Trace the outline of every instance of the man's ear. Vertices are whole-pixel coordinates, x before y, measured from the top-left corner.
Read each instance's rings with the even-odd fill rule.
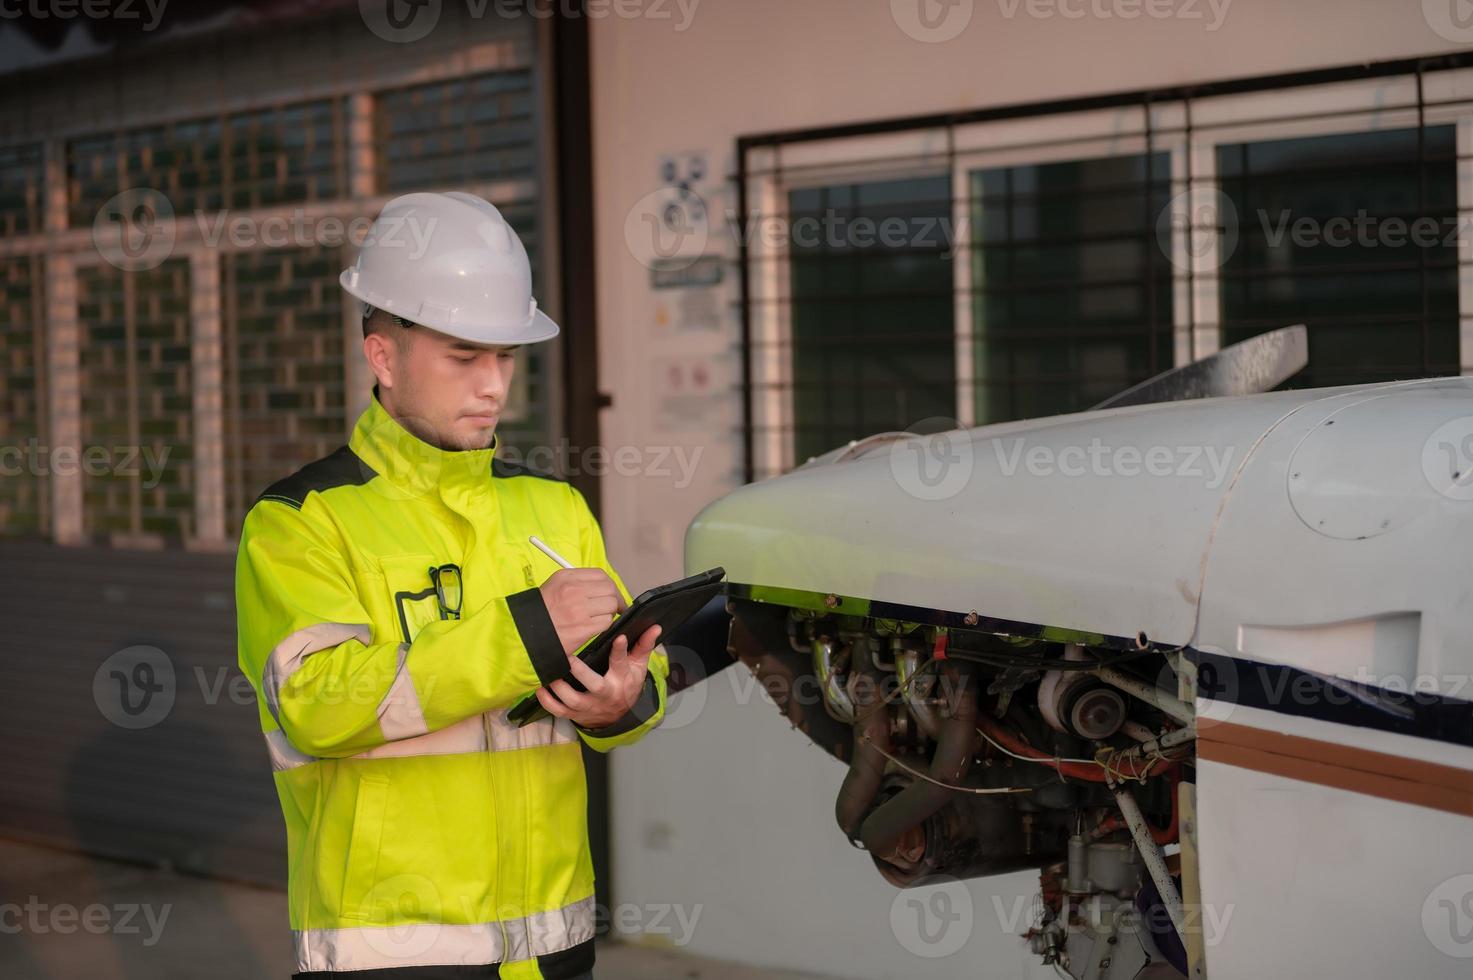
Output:
[[[397,345],[380,331],[374,331],[363,339],[363,352],[379,385],[384,388],[392,388],[397,367]]]

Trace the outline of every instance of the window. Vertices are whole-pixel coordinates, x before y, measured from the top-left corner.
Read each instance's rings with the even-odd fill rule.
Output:
[[[381,192],[392,193],[427,190],[459,190],[478,182],[490,184],[487,199],[496,205],[524,242],[532,265],[535,295],[544,296],[537,173],[539,146],[536,124],[534,75],[530,68],[495,72],[381,92],[376,97],[374,131],[378,152],[377,179]],[[526,346],[519,352],[508,409],[497,429],[501,443],[527,454],[535,447],[550,445],[554,411],[554,381],[558,342]]]
[[[1312,361],[1290,384],[1304,388],[1458,373],[1458,216],[1455,127],[1434,125],[1423,130],[1403,129],[1221,145],[1217,151],[1218,180],[1236,213],[1240,238],[1224,264],[1221,296],[1223,341],[1227,345],[1293,321],[1308,324]],[[1410,235],[1418,221],[1428,234],[1419,242]]]
[[[379,185],[384,192],[400,192],[494,180],[527,180],[537,172],[532,75],[530,69],[490,73],[381,93],[377,98],[376,144],[383,149],[379,157]]]
[[[39,232],[43,227],[42,217],[44,173],[44,150],[40,144],[23,144],[18,146],[0,147],[0,236],[11,237]]]
[[[250,505],[267,485],[344,444],[372,378],[358,362],[359,305],[341,291],[337,276],[353,257],[342,233],[406,190],[464,190],[495,201],[526,243],[540,296],[547,270],[538,231],[546,224],[539,176],[543,165],[533,20],[527,18],[467,47],[478,74],[460,76],[432,55],[417,55],[406,66],[382,65],[354,81],[323,71],[309,101],[211,108],[210,97],[180,92],[178,120],[120,121],[116,128],[0,148],[0,231],[10,249],[0,260],[0,481],[0,534],[54,534],[61,541],[132,547],[229,548]],[[556,417],[559,348],[554,342],[524,351],[500,428],[503,444],[521,449],[551,444]],[[122,191],[145,188],[168,201],[151,223],[140,206],[128,216],[169,248],[156,268],[115,268],[87,234],[102,208]],[[51,472],[43,454],[53,445],[80,451],[80,466]],[[16,451],[21,471],[9,476]]]
[[[235,208],[258,208],[293,202],[328,200],[346,194],[346,124],[344,100],[336,99],[262,109],[227,116],[225,124],[229,181],[228,205]]]
[[[127,273],[107,265],[90,266],[78,273],[78,308],[82,334],[79,348],[84,532],[93,540],[148,547],[189,540],[195,536],[190,297],[187,262],[172,259],[151,270]]]
[[[1180,92],[1147,92],[1099,99],[1086,111],[1068,103],[1027,112],[1009,108],[801,133],[758,134],[738,141],[748,376],[745,380],[749,480],[773,475],[854,439],[901,428],[932,432],[949,415],[962,427],[1080,411],[1154,375],[1269,330],[1304,322],[1309,328],[1310,365],[1289,386],[1329,386],[1455,374],[1473,359],[1460,340],[1463,309],[1473,305],[1459,253],[1473,205],[1473,69],[1436,62],[1345,71],[1346,81],[1309,83],[1297,78],[1198,89],[1189,102]],[[948,246],[930,251],[905,243],[800,240],[804,220],[817,217],[844,222],[946,223]]]
[[[41,292],[41,260],[25,256],[0,260],[0,322],[3,326],[4,343],[0,345],[0,450],[5,454],[0,457],[0,534],[33,535],[45,533],[48,528],[49,499],[46,473],[50,447],[44,446],[42,421],[46,407],[45,391],[44,320]]]
[[[76,138],[68,143],[70,220],[73,227],[88,227],[100,208],[115,195],[132,187],[149,187],[168,198],[177,215],[193,215],[196,211],[215,212],[223,208],[246,209],[330,199],[346,193],[346,125],[343,99],[281,106]]]
[[[343,261],[337,249],[292,249],[242,253],[225,256],[222,273],[225,410],[226,525],[236,535],[251,504],[267,485],[290,474],[304,462],[323,457],[342,444],[349,422],[346,416],[343,314],[336,279]]]
[[[1156,244],[1155,221],[1170,197],[1170,159],[1166,153],[981,169],[970,173],[972,209],[972,340],[977,424],[1080,411],[1172,365],[1172,315],[1171,268]]]
[[[799,459],[817,455],[843,442],[875,432],[904,428],[920,419],[955,416],[950,249],[940,229],[951,208],[949,181],[944,177],[825,186],[791,192],[788,209],[793,224],[791,262],[793,394],[796,411],[796,442]]]

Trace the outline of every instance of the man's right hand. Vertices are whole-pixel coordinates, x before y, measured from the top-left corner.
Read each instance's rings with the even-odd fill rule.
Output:
[[[615,583],[605,571],[595,568],[558,569],[540,587],[544,602],[566,654],[570,656],[581,646],[608,626],[627,606]]]

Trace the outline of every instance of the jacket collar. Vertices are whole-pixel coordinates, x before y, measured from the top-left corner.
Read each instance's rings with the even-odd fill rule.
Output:
[[[445,450],[426,442],[408,430],[383,407],[375,384],[369,407],[357,420],[349,440],[349,448],[373,471],[414,498],[433,491],[448,499],[487,491],[490,487],[492,462],[499,445],[499,435],[494,435],[491,447],[477,450]]]

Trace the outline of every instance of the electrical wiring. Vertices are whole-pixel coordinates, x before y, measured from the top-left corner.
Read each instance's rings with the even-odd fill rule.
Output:
[[[1000,795],[1032,792],[1032,788],[1024,787],[984,788],[959,786],[937,780],[926,773],[913,767],[876,745],[871,746],[890,762],[912,776],[953,791],[977,795]],[[866,713],[856,712],[856,724],[868,717],[871,712],[885,709],[898,697],[903,695],[925,671],[945,661],[932,658],[919,665],[907,680],[875,704],[868,707]]]
[[[995,748],[1013,758],[1027,762],[1043,764],[1053,764],[1056,768],[1062,764],[1098,765],[1098,759],[1071,758],[1055,756],[1051,757],[1045,756],[1030,757],[1013,751],[1004,746],[979,728],[978,733]]]
[[[978,734],[999,751],[1018,760],[1053,767],[1061,778],[1081,779],[1094,782],[1133,781],[1143,783],[1176,762],[1158,748],[1148,755],[1142,766],[1139,748],[1123,750],[1105,746],[1091,759],[1027,755],[1009,748],[978,727]],[[981,660],[965,651],[950,651],[945,658],[932,657],[919,664],[911,675],[872,704],[856,710],[855,723],[860,724],[874,713],[885,710],[908,691],[926,671],[935,669],[949,659]],[[1031,792],[1029,787],[981,788],[957,786],[937,780],[878,747],[872,746],[887,760],[912,776],[951,790],[979,795]],[[1070,661],[1071,666],[1095,669],[1125,659],[1132,659],[1153,652],[1148,650],[1087,664]],[[1039,661],[1027,661],[1031,665],[1039,665]],[[1129,769],[1121,766],[1128,759]]]
[[[959,786],[941,781],[920,770],[914,768],[878,746],[871,747],[889,761],[912,776],[949,790],[975,795],[998,795],[1028,793],[1034,790],[1030,787],[1006,787],[996,788]]]
[[[1012,739],[1020,746],[1027,747],[1037,754],[1032,756],[1002,744],[1004,731],[994,723],[995,733],[991,734],[979,727],[978,732],[988,743],[1013,758],[1054,768],[1061,777],[1078,779],[1094,782],[1106,782],[1113,777],[1117,781],[1137,781],[1142,783],[1173,765],[1177,761],[1163,755],[1153,759],[1143,768],[1133,765],[1129,771],[1118,767],[1124,752],[1110,747],[1103,748],[1093,759],[1072,758],[1048,756],[1019,739]]]

